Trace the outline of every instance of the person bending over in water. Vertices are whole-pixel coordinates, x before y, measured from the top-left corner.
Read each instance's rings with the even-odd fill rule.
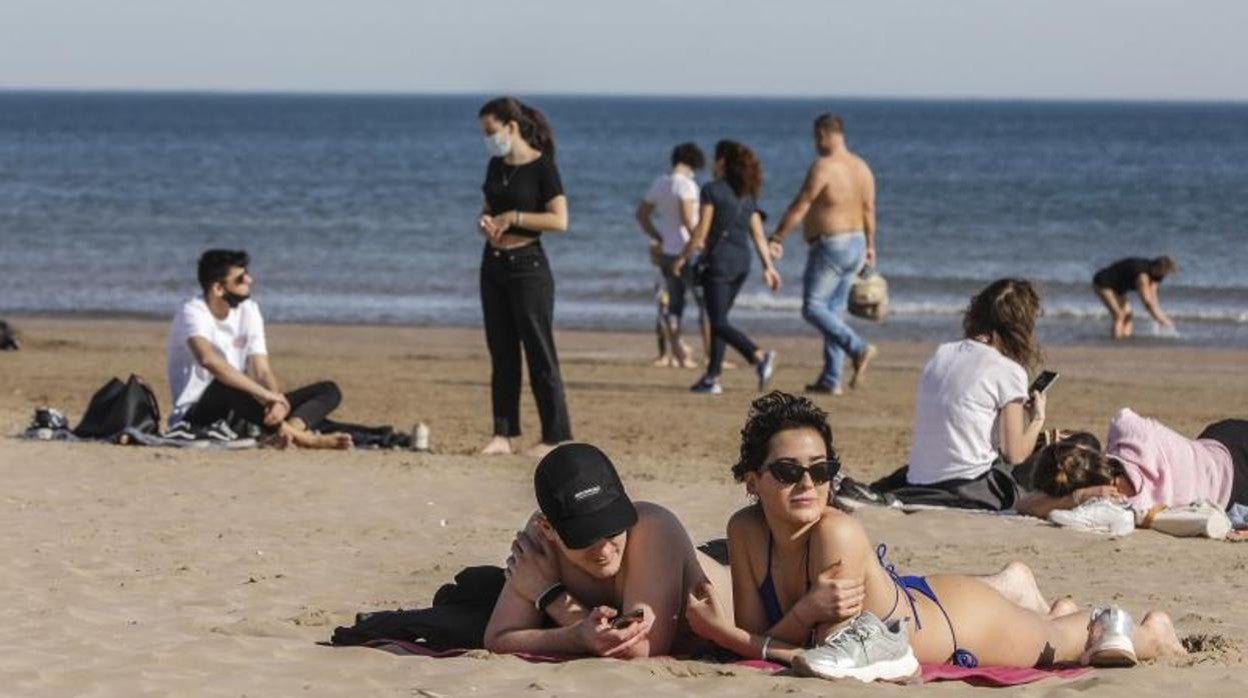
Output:
[[[741,435],[740,457],[732,473],[758,501],[733,515],[727,525],[734,607],[731,616],[705,583],[690,601],[687,616],[697,633],[740,655],[790,662],[799,673],[829,678],[898,679],[916,672],[918,662],[1025,667],[1059,664],[1130,665],[1137,660],[1185,653],[1166,614],[1152,611],[1136,626],[1124,610],[1114,607],[1085,612],[1060,601],[1050,615],[1021,606],[979,578],[963,575],[901,576],[885,560],[885,546],[874,547],[860,522],[826,504],[839,467],[826,414],[809,400],[776,391],[755,400]],[[853,616],[809,614],[802,599],[828,574],[863,581],[862,612]]]
[[[682,621],[685,595],[699,583],[715,580],[717,589],[728,590],[727,569],[709,557],[695,550],[683,526],[670,511],[654,503],[630,501],[611,461],[598,449],[582,442],[557,446],[538,464],[534,483],[540,510],[516,536],[507,565],[507,579],[488,624],[483,643],[490,651],[585,655],[626,658],[692,653],[704,644]]]
[[[1178,269],[1174,259],[1168,256],[1153,258],[1125,258],[1097,271],[1093,278],[1094,291],[1109,311],[1112,319],[1112,338],[1119,339],[1130,337],[1133,332],[1133,314],[1126,294],[1134,290],[1138,293],[1146,309],[1158,324],[1173,329],[1173,323],[1161,309],[1157,293],[1160,282]]]
[[[212,249],[202,254],[197,265],[201,294],[185,301],[173,319],[167,345],[167,376],[175,406],[169,419],[172,432],[209,427],[220,420],[240,420],[263,428],[270,433],[272,445],[346,449],[353,445],[349,433],[321,434],[312,431],[341,403],[341,393],[333,382],[319,382],[284,394],[270,365],[264,323],[258,304],[250,298],[253,278],[248,270],[250,256],[244,251]]]

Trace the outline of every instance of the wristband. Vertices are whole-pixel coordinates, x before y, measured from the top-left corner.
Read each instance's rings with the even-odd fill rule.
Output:
[[[566,586],[558,581],[549,587],[534,599],[534,606],[537,611],[544,612],[546,607],[550,605],[557,597],[566,591]]]
[[[516,220],[515,225],[518,227],[522,227],[522,212],[516,210]]]
[[[765,635],[763,638],[762,644],[760,652],[760,659],[766,661],[768,657],[768,651],[772,638],[770,635]]]

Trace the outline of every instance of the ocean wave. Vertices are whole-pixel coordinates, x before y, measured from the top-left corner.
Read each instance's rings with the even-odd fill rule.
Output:
[[[1166,306],[1167,314],[1175,320],[1218,323],[1248,324],[1248,311],[1241,307],[1217,307],[1199,308]],[[890,315],[911,317],[932,316],[959,316],[965,311],[965,303],[930,301],[902,301],[893,301],[889,309]],[[800,298],[758,292],[740,294],[735,306],[749,310],[800,313],[802,302]],[[1089,304],[1058,303],[1045,306],[1045,316],[1072,319],[1108,318],[1108,312],[1102,307]],[[1147,318],[1142,311],[1136,310],[1137,318]]]

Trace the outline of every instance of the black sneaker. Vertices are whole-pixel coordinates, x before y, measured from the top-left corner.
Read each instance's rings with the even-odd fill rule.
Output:
[[[760,392],[766,389],[771,380],[774,373],[777,360],[777,352],[773,350],[766,351],[762,359],[756,366],[756,370],[758,377],[758,389]]]
[[[217,421],[203,429],[204,436],[215,441],[234,441],[239,438],[238,434],[231,428],[226,420],[222,419]]]
[[[163,434],[163,438],[185,441],[195,441],[198,437],[196,431],[191,425],[186,422],[179,422],[171,427],[168,431]]]
[[[898,501],[894,495],[877,491],[865,483],[857,481],[849,477],[844,477],[836,494],[836,498],[844,498],[856,502],[884,506],[895,506]]]
[[[44,407],[36,408],[30,427],[55,430],[64,429],[68,429],[68,420],[62,412],[54,408]]]
[[[808,384],[804,387],[804,392],[809,394],[838,396],[843,394],[842,389],[838,386],[834,386],[819,382]]]

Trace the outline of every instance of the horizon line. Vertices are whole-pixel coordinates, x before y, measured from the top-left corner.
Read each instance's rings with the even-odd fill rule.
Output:
[[[1112,103],[1218,105],[1248,105],[1248,97],[1240,98],[1119,96],[1115,97],[1066,96],[956,95],[835,94],[745,93],[696,93],[658,92],[648,93],[621,91],[583,92],[574,91],[560,92],[514,90],[510,91],[433,90],[425,91],[383,90],[205,88],[161,87],[16,87],[0,85],[0,94],[80,95],[225,96],[355,97],[485,97],[504,94],[557,98],[707,100],[744,100],[807,101],[830,100],[863,101],[1065,103]]]

